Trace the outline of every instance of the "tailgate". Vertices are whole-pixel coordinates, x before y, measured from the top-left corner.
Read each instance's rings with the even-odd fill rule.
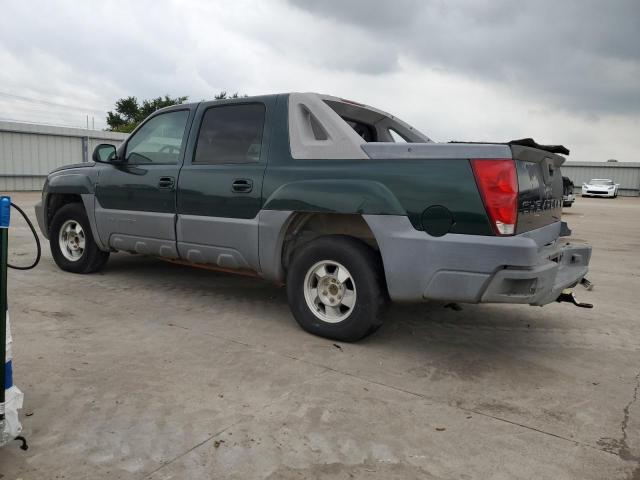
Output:
[[[561,220],[562,209],[563,181],[560,166],[566,160],[562,156],[535,148],[517,145],[510,145],[516,166],[519,191],[518,198],[518,214],[516,230],[516,234],[527,232]]]

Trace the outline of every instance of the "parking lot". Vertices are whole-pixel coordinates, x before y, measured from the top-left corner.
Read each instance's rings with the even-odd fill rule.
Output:
[[[9,301],[14,339],[15,383],[26,393],[22,421],[31,448],[24,453],[16,443],[0,450],[0,478],[43,479],[47,478],[172,479],[202,478],[341,479],[491,479],[640,479],[640,254],[640,198],[580,199],[564,213],[576,239],[587,239],[595,248],[589,278],[596,285],[591,292],[576,287],[578,299],[596,304],[592,311],[561,303],[545,306],[463,305],[460,311],[437,304],[391,306],[381,331],[357,344],[340,344],[307,334],[298,327],[288,309],[284,290],[260,280],[175,265],[142,256],[115,253],[102,273],[84,276],[62,272],[54,265],[46,242],[41,263],[35,271],[9,271]],[[27,264],[34,249],[27,226],[14,214],[10,231],[11,262]],[[39,194],[22,192],[12,198],[32,215]]]

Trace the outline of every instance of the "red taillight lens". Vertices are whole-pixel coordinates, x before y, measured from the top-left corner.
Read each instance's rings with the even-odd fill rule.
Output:
[[[496,233],[500,235],[511,235],[515,233],[517,214],[517,206],[518,188],[515,163],[512,159],[472,159],[471,164],[486,210]]]

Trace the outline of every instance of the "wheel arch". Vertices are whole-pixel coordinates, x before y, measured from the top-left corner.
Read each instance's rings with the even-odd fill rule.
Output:
[[[48,192],[44,206],[44,217],[47,234],[50,235],[51,222],[56,213],[65,205],[72,203],[78,203],[83,204],[82,196],[78,193],[64,193]]]
[[[286,215],[279,215],[281,223],[277,235],[263,235],[262,228],[260,237],[261,249],[260,262],[263,276],[268,279],[280,283],[284,283],[289,265],[295,252],[304,245],[320,237],[331,235],[340,235],[356,239],[367,245],[379,255],[380,248],[373,232],[361,214],[325,213],[317,212],[291,211]],[[267,222],[261,222],[263,228]],[[263,242],[270,245],[263,245]],[[285,212],[276,212],[281,214]]]
[[[48,192],[43,205],[44,209],[44,219],[47,235],[51,236],[51,223],[54,216],[63,206],[72,203],[78,203],[82,205],[88,218],[90,228],[95,242],[99,249],[105,251],[111,250],[101,241],[96,224],[94,212],[95,204],[95,196],[91,193],[82,193],[78,192],[70,193],[63,193],[55,192]]]

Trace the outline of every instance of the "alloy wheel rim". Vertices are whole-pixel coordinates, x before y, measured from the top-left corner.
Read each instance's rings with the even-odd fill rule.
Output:
[[[86,240],[85,233],[81,225],[76,220],[66,220],[60,229],[59,234],[59,245],[62,255],[68,260],[73,262],[77,261],[82,257],[85,250]]]
[[[349,270],[340,263],[330,260],[321,260],[309,268],[304,280],[304,294],[307,305],[317,318],[328,323],[338,323],[347,319],[355,309],[357,295],[355,282]]]

